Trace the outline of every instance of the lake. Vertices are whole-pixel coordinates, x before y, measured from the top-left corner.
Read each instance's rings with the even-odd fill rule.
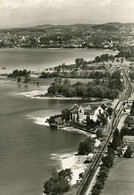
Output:
[[[69,64],[71,63],[75,63],[75,59],[78,58],[83,58],[86,60],[90,60],[94,59],[95,56],[105,54],[103,53],[115,54],[115,52],[111,50],[103,49],[0,49],[0,73],[10,72],[15,69],[22,69],[39,70],[43,70],[48,67],[52,67],[63,63]],[[6,70],[3,70],[2,67],[6,68]]]
[[[34,118],[39,117],[44,117],[60,113],[61,110],[65,108],[70,108],[75,103],[81,104],[82,101],[68,100],[50,100],[32,99],[19,95],[19,93],[37,90],[44,90],[45,86],[29,86],[6,81],[7,80],[0,79],[0,195],[41,195],[43,191],[43,187],[44,181],[50,177],[53,169],[56,168],[56,169],[60,168],[60,162],[52,159],[55,154],[63,154],[75,152],[79,144],[85,137],[85,135],[52,129],[49,127],[36,124]],[[69,50],[67,49],[63,50],[51,49],[32,49],[28,50],[10,49],[0,49],[0,66],[3,66],[7,69],[1,71],[10,71],[14,69],[20,69],[24,68],[36,70],[46,68],[49,66],[58,64],[64,62],[66,63],[74,61],[76,57],[83,57],[88,60],[107,51],[105,50],[99,50],[73,49]]]

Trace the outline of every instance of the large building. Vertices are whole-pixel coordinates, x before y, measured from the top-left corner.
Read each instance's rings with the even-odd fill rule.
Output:
[[[89,104],[91,103],[84,103],[79,106],[76,104],[74,104],[70,110],[71,114],[71,120],[72,120],[76,121],[74,122],[85,123],[87,119],[87,115],[90,119],[91,120],[93,120],[95,122],[98,120],[100,115],[103,114],[104,114],[105,117],[107,113],[106,111],[108,107],[107,106],[105,103],[102,104],[95,109],[92,109],[91,105]]]

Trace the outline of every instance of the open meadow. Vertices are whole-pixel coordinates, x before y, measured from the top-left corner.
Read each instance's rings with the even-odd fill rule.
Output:
[[[130,159],[122,158],[117,158],[119,157],[115,158],[114,164],[113,168],[111,168],[109,173],[108,178],[105,183],[104,189],[102,191],[101,195],[134,195],[134,158],[128,158]]]

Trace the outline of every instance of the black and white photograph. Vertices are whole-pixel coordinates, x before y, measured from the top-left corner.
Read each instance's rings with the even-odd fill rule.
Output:
[[[0,195],[134,195],[134,95],[133,91],[134,75],[134,0],[0,0]]]

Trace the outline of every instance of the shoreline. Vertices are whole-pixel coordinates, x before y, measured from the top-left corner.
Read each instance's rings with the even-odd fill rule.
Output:
[[[48,120],[50,116],[42,117],[36,117],[29,115],[25,116],[29,119],[32,119],[34,122],[34,124],[46,126],[50,127],[48,123],[47,121],[46,123],[47,118]],[[64,127],[59,130],[57,131],[65,131],[75,133],[81,134],[87,136],[91,136],[92,138],[96,136],[94,135],[89,132],[89,133],[84,131],[77,128],[69,127]]]
[[[78,153],[74,151],[75,152],[70,153],[58,154],[51,154],[51,155],[50,159],[53,160],[58,161],[59,167],[57,170],[60,171],[63,169],[68,169],[70,168],[72,172],[72,175],[71,186],[75,185],[79,180],[79,174],[85,172],[87,168],[87,164],[82,163],[88,158],[92,158],[93,156],[93,154],[88,155],[90,156],[84,155],[85,156],[75,155]],[[28,119],[30,119],[34,120],[34,124],[48,126],[50,125],[45,121],[50,117],[33,117],[29,115],[27,115]],[[78,129],[72,128],[66,128],[68,127],[64,128],[56,131],[67,131],[71,133],[78,133],[83,135],[87,137],[90,136],[90,133],[85,132]]]
[[[33,99],[52,100],[82,100],[87,101],[93,103],[104,102],[109,103],[113,101],[113,100],[105,98],[106,99],[100,99],[100,101],[97,97],[96,99],[94,98],[86,98],[84,99],[80,97],[67,97],[61,96],[63,97],[51,96],[46,96],[44,95],[47,91],[47,86],[42,86],[40,87],[45,87],[46,89],[43,91],[35,90],[27,92],[22,92],[14,95],[19,95]]]
[[[10,73],[14,70],[17,69],[31,69],[33,71],[37,71],[39,70],[43,72],[45,68],[55,68],[53,67],[58,66],[63,63],[70,65],[68,64],[74,64],[74,60],[80,56],[77,55],[81,55],[84,59],[88,61],[93,60],[97,55],[95,51],[101,51],[103,52],[99,52],[98,55],[101,55],[106,53],[116,55],[117,52],[110,48],[50,48],[52,47],[48,48],[23,48],[18,47],[13,48],[0,48],[1,51],[36,51],[41,51],[46,50],[51,51],[55,50],[60,51],[64,50],[71,51],[69,50],[80,51],[87,51],[86,54],[88,51],[93,51],[91,53],[95,54],[90,56],[90,52],[89,53],[89,55],[85,55],[85,53],[79,54],[75,53],[76,54],[71,57],[67,58],[66,57],[62,58],[61,57],[62,61],[58,59],[56,61],[52,61],[52,60],[47,62],[47,64],[45,64],[45,58],[43,62],[41,60],[41,66],[38,67],[40,68],[36,68],[38,65],[38,61],[37,64],[33,63],[35,65],[34,69],[30,62],[25,64],[21,63],[23,64],[18,63],[19,66],[16,66],[15,65],[15,69],[11,66],[10,68],[10,64],[12,63],[8,63],[4,62],[1,66],[0,73],[0,75],[8,73]],[[24,67],[23,68],[19,68],[20,65],[20,67]],[[5,69],[2,68],[4,67]],[[48,63],[48,67],[47,65]]]
[[[84,164],[84,161],[88,160],[86,159],[90,160],[92,159],[94,155],[93,153],[89,153],[88,155],[77,155],[77,151],[76,153],[75,151],[71,153],[55,154],[51,154],[51,160],[55,160],[59,162],[59,167],[58,171],[60,171],[63,169],[71,169],[72,173],[71,187],[72,186],[76,184],[80,181],[79,176],[80,173],[84,173],[88,167],[90,165],[88,164]],[[90,136],[93,138],[96,138],[96,136],[97,135],[86,132],[85,132],[77,128],[69,127],[65,127],[56,131],[67,131],[71,133],[76,133],[81,134],[87,137]],[[28,115],[27,117],[34,120],[34,124],[48,126],[50,125],[45,121],[50,117],[33,117]],[[96,149],[101,143],[98,139],[96,139],[95,145]]]

